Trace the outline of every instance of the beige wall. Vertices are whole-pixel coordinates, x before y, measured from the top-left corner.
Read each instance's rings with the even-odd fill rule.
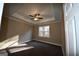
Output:
[[[3,17],[2,17],[2,25],[1,25],[1,31],[0,31],[0,42],[3,42],[4,40],[7,40],[8,38],[14,37],[14,36],[23,34],[25,31],[26,33],[29,31],[29,29],[31,29],[32,28],[32,25],[24,21],[19,21],[20,19],[16,19],[15,17],[14,19],[10,19],[10,18],[8,18],[8,15],[9,15],[9,10],[8,10],[9,8],[8,8],[8,4],[7,4],[4,6]],[[15,19],[16,19],[16,20]]]
[[[34,31],[33,35],[33,39],[45,41],[57,44],[61,45],[62,44],[61,39],[61,22],[51,22],[48,24],[44,24],[36,26],[33,27],[33,33]],[[45,26],[48,25],[50,26],[50,37],[49,38],[39,37],[38,34],[38,27],[41,26]]]
[[[7,38],[3,39],[0,38],[0,40],[4,40],[11,37],[22,34],[22,33],[27,32],[28,32],[29,28],[30,30],[32,26],[26,22],[27,23],[25,23],[18,21],[12,20],[6,17],[3,19],[2,25],[2,29],[1,27],[2,32],[1,30],[0,34],[1,32],[0,37],[5,37]]]
[[[24,36],[23,33],[26,33],[28,35],[29,33],[27,32],[32,29],[30,24],[27,23],[24,23],[19,21],[12,20],[5,17],[5,19],[4,19],[5,21],[7,20],[8,22],[4,22],[2,24],[3,25],[2,31],[0,35],[0,49],[3,49],[9,47],[11,44],[13,44],[14,42],[21,43],[20,41],[22,41],[22,43],[28,40],[31,40],[31,38],[26,38],[23,40],[23,38]],[[29,35],[28,37],[30,37]],[[7,19],[5,20],[5,19]],[[6,25],[6,24],[8,24]],[[32,35],[30,34],[30,35]],[[22,35],[23,35],[23,36]],[[26,36],[25,37],[26,37]]]
[[[46,24],[42,23],[41,24],[41,25],[36,26],[36,24],[33,28],[33,33],[34,31],[33,38],[34,39],[41,40],[53,43],[61,45],[64,47],[65,47],[65,43],[64,32],[64,16],[63,18],[64,14],[63,16],[63,10],[62,6],[56,5],[54,9],[56,10],[56,14],[57,13],[61,16],[54,15],[58,18],[55,18],[56,20],[50,22],[44,23]],[[45,25],[49,25],[50,27],[50,38],[43,38],[42,36],[42,38],[38,36],[38,27],[42,25],[42,26]],[[59,17],[60,17],[60,18],[59,19]]]
[[[7,47],[12,44],[14,43],[12,42],[14,42],[20,39],[20,40],[22,40],[24,36],[22,36],[20,35],[23,35],[23,33],[27,34],[26,33],[28,34],[30,33],[27,33],[27,32],[32,29],[32,25],[20,19],[16,18],[10,19],[9,16],[9,8],[8,4],[5,4],[4,7],[2,18],[1,28],[0,33],[0,49],[6,48]],[[21,36],[21,37],[22,38],[18,37]],[[30,34],[30,35],[31,35],[32,34]],[[30,36],[29,35],[29,37],[30,37]]]
[[[28,32],[29,28],[30,30],[31,25],[29,24],[26,23],[28,22],[24,23],[19,21],[12,20],[9,20],[8,23],[7,34],[7,38],[17,35],[19,35],[25,32]]]
[[[6,39],[7,29],[8,22],[7,18],[4,17],[2,20],[1,26],[0,37],[0,42],[1,42]]]
[[[5,7],[9,5],[7,5],[5,6],[4,4],[4,7],[2,17],[1,27],[0,34],[0,42],[4,41],[6,38],[7,30],[8,22],[8,18],[4,17],[7,16],[9,12],[8,11],[8,7]]]

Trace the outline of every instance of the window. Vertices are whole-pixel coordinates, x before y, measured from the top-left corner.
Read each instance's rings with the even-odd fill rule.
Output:
[[[1,3],[0,4],[0,29],[1,27],[1,20],[3,9],[3,5],[5,4]]]
[[[40,26],[39,29],[39,36],[42,37],[49,37],[49,26]]]
[[[66,12],[66,16],[69,14],[72,8],[72,3],[66,3],[65,8]]]

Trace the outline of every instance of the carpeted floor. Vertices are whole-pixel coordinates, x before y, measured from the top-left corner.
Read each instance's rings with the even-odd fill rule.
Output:
[[[12,56],[63,56],[63,54],[62,50],[60,46],[53,45],[41,42],[33,40],[33,41],[28,42],[25,44],[27,44],[34,47],[35,48],[27,49],[29,50],[25,50],[18,52],[14,53],[10,53],[7,55]]]

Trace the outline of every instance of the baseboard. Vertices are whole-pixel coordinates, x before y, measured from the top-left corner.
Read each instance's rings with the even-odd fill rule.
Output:
[[[62,46],[61,44],[53,43],[41,40],[35,40],[38,41],[46,43],[55,45],[63,47]]]
[[[62,48],[63,56],[66,56],[65,52],[63,48],[64,47],[60,47]]]
[[[30,40],[23,42],[18,42],[21,44],[26,44],[24,43],[28,42],[32,40]]]

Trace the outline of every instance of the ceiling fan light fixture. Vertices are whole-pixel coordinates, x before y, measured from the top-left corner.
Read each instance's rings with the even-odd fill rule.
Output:
[[[42,18],[44,17],[40,16],[39,12],[38,14],[30,15],[28,16],[30,16],[32,20],[37,21],[41,19],[44,19]]]
[[[34,18],[35,21],[39,20],[37,19],[39,18]]]

